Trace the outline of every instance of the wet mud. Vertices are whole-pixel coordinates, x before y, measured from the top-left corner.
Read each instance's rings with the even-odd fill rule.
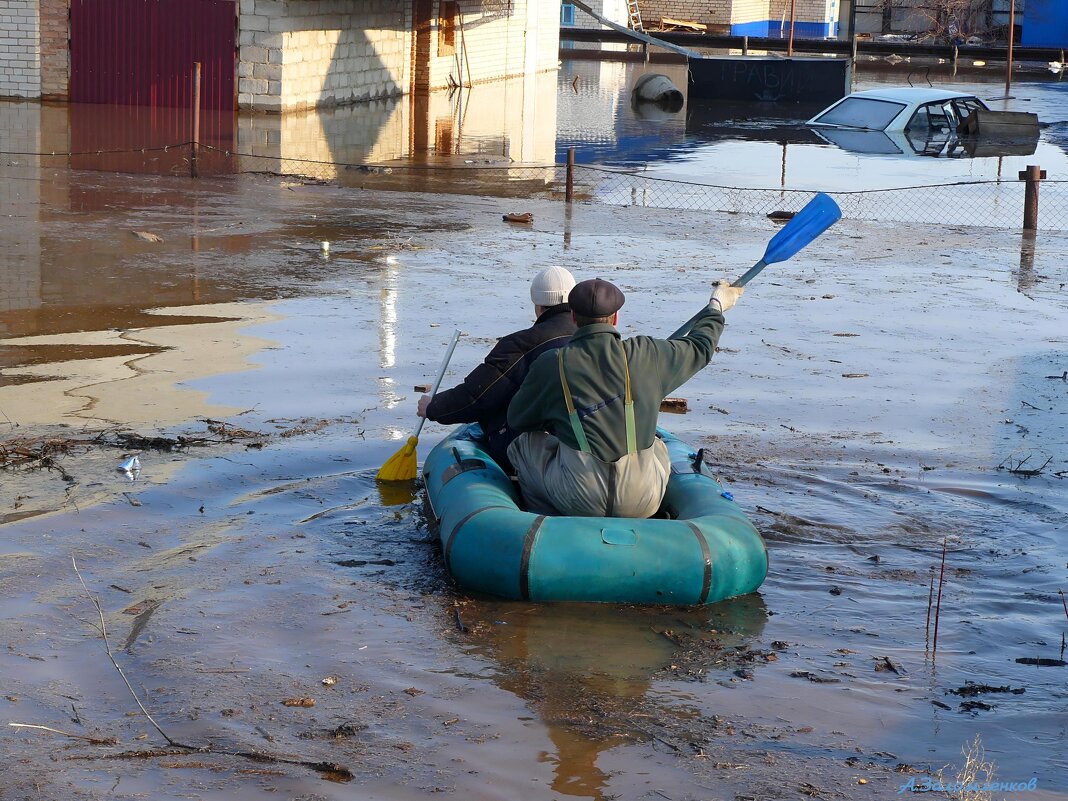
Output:
[[[1038,780],[1034,798],[1068,798],[1063,666],[1064,611],[1068,385],[1055,377],[1068,367],[1068,240],[1043,233],[1025,270],[1018,233],[842,223],[792,262],[767,269],[731,314],[714,363],[679,391],[691,410],[663,421],[696,446],[767,538],[772,570],[760,592],[702,609],[519,604],[469,596],[451,584],[416,486],[380,487],[373,473],[413,429],[415,404],[454,325],[463,331],[448,383],[479,362],[495,336],[528,323],[527,282],[550,262],[616,281],[628,295],[621,324],[624,333],[668,333],[705,301],[711,280],[743,272],[776,229],[766,218],[529,202],[533,226],[506,225],[499,200],[283,186],[267,178],[201,181],[69,173],[49,177],[51,199],[34,211],[35,254],[12,262],[35,288],[0,311],[0,443],[140,435],[54,454],[59,470],[27,463],[0,468],[0,620],[5,799],[72,798],[420,798],[438,792],[473,798],[891,798],[911,776],[955,775],[977,733],[1004,781]],[[936,656],[927,617],[931,578],[947,544]],[[199,447],[151,448],[152,437],[211,439]],[[422,456],[447,429],[429,424],[420,438]],[[25,237],[25,224],[0,221],[0,240]],[[135,454],[141,469],[133,478],[117,468]],[[132,238],[130,230],[158,232],[160,244]]]

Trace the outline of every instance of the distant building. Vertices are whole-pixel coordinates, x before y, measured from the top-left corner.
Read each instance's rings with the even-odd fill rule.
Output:
[[[284,111],[357,102],[556,69],[559,57],[560,0],[0,0],[0,97],[55,97],[81,102],[171,107],[188,107],[193,62],[202,63],[204,107],[223,111],[237,107],[271,111]]]
[[[1068,48],[1068,4],[1061,0],[1028,0],[1023,17],[1022,44],[1026,46],[1060,48]]]
[[[663,18],[704,24],[708,32],[713,34],[781,38],[789,37],[790,19],[790,0],[637,0],[645,26],[656,29]],[[836,37],[838,28],[839,0],[796,0],[795,36],[799,38],[821,38]]]
[[[984,39],[1003,38],[1008,25],[1011,0],[971,0],[964,2],[952,0],[855,0],[856,6],[855,22],[857,33],[877,35],[892,34],[910,34],[931,32],[949,39],[957,38],[963,41],[973,35]],[[1059,13],[1064,0],[1015,0],[1015,23],[1018,29],[1024,25],[1025,11],[1033,5],[1055,7]],[[843,23],[849,17],[848,0],[844,0]]]
[[[561,3],[561,27],[568,28],[593,29],[604,29],[608,26],[603,26],[592,17],[572,4],[565,1]],[[623,26],[628,26],[628,16],[626,0],[589,0],[585,3],[602,17]]]

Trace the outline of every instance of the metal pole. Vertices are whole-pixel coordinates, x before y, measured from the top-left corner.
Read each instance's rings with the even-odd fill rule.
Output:
[[[748,49],[749,51],[748,42],[749,38],[748,35],[743,36],[742,49],[742,56],[748,56]]]
[[[1014,37],[1015,15],[1015,0],[1010,0],[1009,24],[1008,33],[1007,67],[1006,78],[1006,98],[1010,95],[1011,89],[1013,62]]]
[[[1033,231],[1037,229],[1039,206],[1039,186],[1044,173],[1039,166],[1028,165],[1025,171],[1021,173],[1021,177],[1025,182],[1024,219],[1023,226],[1024,230]]]
[[[852,35],[852,49],[851,54],[852,64],[855,71],[856,68],[858,55],[859,43],[859,37],[856,35]]]
[[[567,159],[565,193],[565,199],[566,203],[571,204],[573,200],[574,186],[575,147],[569,147],[567,154]]]
[[[201,94],[201,62],[195,62],[193,71],[192,102],[192,134],[190,150],[190,178],[199,178],[198,163],[198,155],[200,139],[200,116]]]
[[[787,55],[792,57],[793,53],[794,31],[795,27],[796,9],[796,0],[791,0],[790,11],[790,23],[788,48]]]

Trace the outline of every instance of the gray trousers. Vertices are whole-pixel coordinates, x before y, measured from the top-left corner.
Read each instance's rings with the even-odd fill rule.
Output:
[[[515,468],[528,510],[540,514],[572,516],[646,518],[654,514],[662,501],[670,474],[670,461],[666,445],[657,438],[649,449],[625,456],[614,462],[604,462],[594,456],[563,445],[555,436],[542,432],[525,432],[508,447],[508,456]]]

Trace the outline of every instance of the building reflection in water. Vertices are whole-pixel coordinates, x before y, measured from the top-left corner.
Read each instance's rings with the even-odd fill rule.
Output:
[[[655,700],[645,697],[659,674],[679,659],[679,646],[668,637],[683,630],[698,661],[687,663],[692,667],[703,667],[711,680],[718,670],[728,677],[729,669],[715,666],[715,655],[746,644],[760,636],[768,618],[762,596],[753,594],[703,608],[628,607],[591,604],[525,604],[475,599],[463,606],[462,617],[471,638],[471,650],[495,663],[494,683],[522,699],[542,719],[555,752],[542,754],[539,759],[553,765],[552,789],[559,794],[604,801],[610,776],[597,764],[600,755],[627,741],[647,741],[653,737],[644,721],[661,720],[664,693]],[[710,659],[702,666],[702,654]]]

